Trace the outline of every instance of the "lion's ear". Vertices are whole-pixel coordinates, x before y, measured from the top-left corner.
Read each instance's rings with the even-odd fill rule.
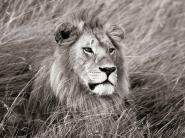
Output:
[[[120,42],[118,41],[122,41],[125,37],[125,31],[122,27],[115,25],[109,25],[106,27],[106,31],[109,36],[110,37],[114,40]]]
[[[65,23],[63,23],[58,26],[55,33],[55,39],[56,41],[60,46],[65,45],[69,45],[73,43],[77,40],[80,33],[79,29],[73,25],[67,22]]]

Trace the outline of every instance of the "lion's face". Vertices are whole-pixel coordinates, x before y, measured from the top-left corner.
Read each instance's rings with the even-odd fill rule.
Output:
[[[73,46],[70,51],[70,55],[72,55],[72,59],[70,60],[74,61],[72,64],[74,71],[80,78],[80,79],[85,86],[93,93],[95,93],[101,95],[108,95],[112,94],[115,90],[115,88],[117,85],[117,68],[115,64],[117,50],[111,42],[109,38],[102,32],[98,32],[102,34],[94,35],[95,34],[89,32],[85,32],[78,40]]]
[[[106,31],[105,28],[101,30],[97,29],[89,31],[90,30],[85,30],[81,31],[81,35],[77,37],[78,32],[78,28],[70,25],[64,24],[59,29],[60,33],[56,39],[59,44],[62,45],[64,40],[67,43],[71,42],[71,46],[69,50],[69,61],[74,73],[78,76],[80,81],[83,86],[91,92],[95,94],[102,95],[111,95],[116,91],[120,77],[118,75],[121,70],[122,66],[118,58],[118,55],[121,55],[118,44],[122,38],[124,32],[119,28],[115,26],[113,28],[109,28],[109,31]],[[69,30],[73,27],[73,31]],[[65,32],[63,32],[60,30],[64,30]],[[64,39],[65,36],[68,39]],[[71,41],[73,37],[74,41]],[[61,28],[67,29],[65,30]],[[62,42],[61,40],[62,37]]]

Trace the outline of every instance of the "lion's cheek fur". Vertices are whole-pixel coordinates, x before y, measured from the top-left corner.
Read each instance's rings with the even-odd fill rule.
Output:
[[[109,77],[110,78],[108,78],[111,83],[115,86],[116,86],[118,81],[118,77],[117,72],[116,73],[112,73]]]
[[[100,83],[106,80],[107,78],[106,74],[102,72],[96,72],[98,71],[95,72],[91,71],[86,74],[88,74],[89,82],[90,83]]]

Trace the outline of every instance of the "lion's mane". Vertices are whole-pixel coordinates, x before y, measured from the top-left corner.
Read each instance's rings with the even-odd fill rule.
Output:
[[[38,72],[34,81],[33,90],[30,99],[29,107],[29,111],[33,114],[37,114],[39,112],[42,116],[51,112],[58,110],[67,110],[76,112],[91,113],[112,113],[116,111],[120,111],[120,108],[123,108],[123,104],[124,97],[128,94],[129,90],[128,77],[127,71],[124,59],[124,55],[119,55],[118,61],[120,66],[123,67],[121,74],[118,74],[119,77],[121,77],[122,82],[118,82],[122,89],[116,90],[117,92],[112,95],[108,96],[98,96],[92,94],[83,87],[78,77],[72,70],[69,59],[70,55],[69,54],[70,47],[67,42],[66,45],[62,47],[63,52],[59,53],[58,47],[56,47],[54,54],[46,57],[43,61]],[[75,20],[83,20],[89,28],[100,28],[105,24],[102,22],[100,22],[99,18],[94,15],[97,14],[97,10],[94,12],[90,13],[86,11],[80,12],[77,14],[72,14],[71,18],[73,18],[73,23],[75,18]]]

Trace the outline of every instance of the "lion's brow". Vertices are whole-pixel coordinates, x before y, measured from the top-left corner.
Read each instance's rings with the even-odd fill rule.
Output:
[[[110,42],[109,44],[108,40],[102,41],[104,40],[100,38],[101,36],[100,37],[96,34],[94,34],[95,38],[97,39],[101,46],[102,46],[106,47],[110,45]]]

